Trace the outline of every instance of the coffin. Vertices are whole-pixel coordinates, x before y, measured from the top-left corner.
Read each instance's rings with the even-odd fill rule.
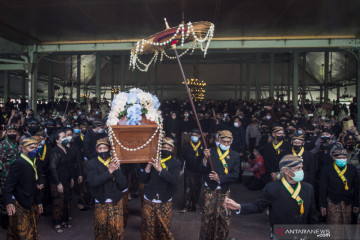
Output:
[[[140,121],[141,125],[131,126],[126,124],[127,119],[123,118],[119,121],[119,125],[113,125],[111,126],[116,137],[121,143],[125,147],[133,149],[143,145],[152,137],[158,126],[155,122],[147,120],[145,116],[142,117],[144,118]],[[157,152],[159,135],[160,131],[158,131],[150,143],[143,148],[139,150],[135,151],[129,151],[122,148],[113,138],[113,143],[115,146],[115,150],[118,158],[121,164],[126,163],[146,163],[152,160],[150,158],[156,158]]]

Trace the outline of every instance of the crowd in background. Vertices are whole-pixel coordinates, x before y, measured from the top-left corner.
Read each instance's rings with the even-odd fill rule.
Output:
[[[218,136],[219,131],[224,130],[231,131],[233,138],[231,149],[239,153],[241,161],[239,180],[240,182],[244,171],[253,173],[252,177],[245,183],[251,191],[264,188],[265,184],[275,179],[278,172],[272,158],[267,149],[273,147],[273,143],[284,142],[281,148],[288,153],[303,148],[310,153],[307,157],[312,161],[307,167],[305,179],[315,188],[316,202],[321,217],[319,204],[321,183],[320,177],[322,168],[333,163],[331,149],[340,142],[347,152],[347,164],[354,166],[357,170],[356,181],[352,183],[355,188],[351,195],[341,196],[332,193],[324,198],[335,198],[353,206],[351,223],[358,222],[359,192],[358,176],[360,172],[359,157],[360,149],[358,144],[360,139],[356,124],[356,99],[349,105],[334,102],[314,103],[308,100],[300,103],[298,108],[294,110],[293,103],[269,98],[260,100],[229,100],[225,101],[209,100],[196,104],[199,121],[208,146],[217,146],[219,141]],[[87,189],[85,161],[96,156],[95,145],[97,140],[107,135],[105,122],[107,114],[110,110],[110,103],[104,100],[100,103],[96,98],[78,103],[73,100],[68,101],[64,98],[58,101],[38,101],[36,115],[23,98],[20,102],[7,101],[1,109],[0,122],[2,129],[0,148],[0,173],[1,195],[4,190],[4,184],[11,165],[20,154],[20,145],[23,138],[34,137],[38,140],[37,161],[39,172],[38,189],[42,192],[43,203],[48,204],[53,220],[54,227],[58,231],[70,226],[71,218],[69,209],[72,197],[75,193],[79,195],[78,210],[90,210],[94,200]],[[162,101],[161,108],[163,114],[165,136],[173,139],[175,144],[175,155],[184,164],[183,145],[191,140],[193,130],[198,128],[188,100],[167,99]],[[137,179],[138,166],[124,165],[124,170],[129,180],[129,199],[139,194]],[[5,206],[1,202],[2,227],[6,226],[6,217]],[[183,204],[182,212],[194,210],[196,205]],[[276,127],[283,127],[283,132],[275,131]],[[59,149],[70,149],[66,155]],[[201,207],[201,203],[196,199],[196,204]],[[296,143],[296,138],[300,139],[300,143]]]

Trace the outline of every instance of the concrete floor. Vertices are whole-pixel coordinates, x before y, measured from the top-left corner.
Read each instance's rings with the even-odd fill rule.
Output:
[[[94,239],[93,232],[93,211],[81,212],[76,210],[73,205],[71,217],[72,215],[73,219],[72,223],[73,229],[64,229],[63,233],[59,234],[54,231],[51,224],[51,216],[45,216],[41,217],[39,227],[40,240],[89,240]],[[179,213],[182,200],[182,195],[183,180],[181,177],[179,184],[179,190],[174,198],[173,213],[173,218],[171,230],[177,240],[194,240],[198,239],[199,235],[201,216],[199,212],[194,213],[190,212],[184,213]],[[269,233],[268,217],[265,213],[245,216],[240,216],[233,213],[232,217],[231,228],[229,236],[231,238],[246,240],[268,239]],[[140,224],[141,220],[140,209],[140,199],[136,198],[131,200],[129,204],[130,214],[128,224],[125,230],[125,239],[135,240],[140,239]],[[245,188],[242,183],[238,183],[231,186],[231,196],[237,201],[242,203],[254,200],[261,194],[261,191],[250,191]],[[6,230],[0,229],[0,239],[6,239]]]

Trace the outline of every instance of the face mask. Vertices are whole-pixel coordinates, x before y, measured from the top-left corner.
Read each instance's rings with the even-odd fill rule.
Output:
[[[102,128],[100,129],[99,129],[98,133],[101,134],[103,134],[105,130]]]
[[[238,122],[234,122],[234,127],[239,127],[239,123]]]
[[[284,140],[284,136],[276,136],[276,139],[279,141],[283,141]]]
[[[168,150],[161,150],[161,154],[162,158],[166,158],[170,156],[171,154],[172,153]]]
[[[303,180],[304,178],[304,174],[303,170],[300,170],[295,172],[291,171],[294,173],[294,177],[291,178],[296,182],[299,182]]]
[[[98,153],[99,157],[103,159],[104,160],[108,159],[111,155],[110,152],[111,151],[106,151],[108,152],[104,152]]]
[[[80,132],[80,129],[74,129],[74,133],[77,134],[81,133]]]
[[[219,145],[219,146],[221,150],[226,151],[230,148],[230,146],[226,146],[222,144]]]
[[[9,134],[8,137],[9,140],[15,140],[17,135],[15,134]]]
[[[37,149],[32,150],[34,151],[28,152],[28,154],[27,154],[29,158],[34,159],[36,157],[37,153]]]
[[[313,135],[313,133],[306,133],[306,137],[309,138],[311,138]]]
[[[73,137],[72,136],[68,136],[66,137],[69,143],[70,141],[71,143],[71,141]]]
[[[303,132],[304,131],[299,130],[298,133],[299,134],[301,134],[302,136]]]
[[[71,125],[66,125],[67,128],[71,128]]]
[[[191,136],[191,141],[196,142],[200,141],[198,140],[200,139],[196,136]]]
[[[44,145],[45,145],[45,140],[42,140],[41,144]]]
[[[78,116],[74,116],[74,120],[77,120],[78,118]]]
[[[292,129],[290,129],[287,131],[289,135],[293,134],[294,132],[294,130]]]
[[[65,138],[61,141],[61,145],[65,147],[68,143],[68,140],[69,139]]]
[[[215,143],[217,147],[221,144],[219,142],[215,142]]]
[[[33,126],[29,127],[29,128],[28,132],[32,135],[36,134],[37,130],[38,132],[38,127],[36,126]]]
[[[189,114],[184,114],[185,117],[189,117]]]
[[[321,136],[320,138],[323,143],[327,143],[330,139],[330,136]]]
[[[37,149],[37,153],[40,153],[42,149],[42,146],[38,146]]]
[[[293,149],[296,151],[300,151],[302,147],[303,146],[293,145]]]
[[[266,116],[266,119],[269,120],[271,119],[271,116]]]
[[[347,145],[346,148],[347,150],[352,151],[356,148],[355,147],[354,145]]]
[[[94,113],[97,115],[100,113],[97,111]]]
[[[175,120],[176,118],[176,116],[171,116],[173,117],[171,118]]]
[[[335,162],[338,167],[342,167],[341,168],[345,166],[347,162],[347,159],[335,159]]]

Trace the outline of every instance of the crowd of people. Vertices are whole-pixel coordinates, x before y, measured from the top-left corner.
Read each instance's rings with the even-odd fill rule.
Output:
[[[164,120],[161,159],[145,164],[121,164],[111,157],[110,144],[107,134],[106,121],[110,104],[105,100],[100,103],[95,99],[78,103],[72,100],[40,101],[37,106],[37,113],[31,110],[24,99],[18,102],[8,101],[1,109],[0,124],[3,130],[0,145],[1,226],[8,229],[8,239],[38,239],[37,226],[41,214],[51,214],[53,227],[58,234],[72,227],[71,203],[76,194],[78,211],[93,210],[95,218],[94,229],[96,239],[122,239],[129,215],[127,202],[134,197],[141,196],[142,219],[141,232],[142,239],[174,239],[170,229],[172,214],[172,199],[177,189],[179,179],[183,175],[184,183],[183,204],[179,211],[184,214],[188,211],[198,211],[202,214],[200,236],[203,240],[228,238],[231,219],[231,210],[236,210],[236,214],[251,214],[268,210],[270,227],[276,224],[304,224],[324,222],[331,224],[350,224],[359,222],[359,180],[360,176],[359,153],[360,136],[356,125],[356,99],[349,105],[334,102],[314,103],[307,100],[300,103],[298,108],[294,109],[292,102],[269,98],[261,100],[231,100],[226,101],[208,100],[196,104],[201,131],[197,125],[188,100],[171,99],[162,101],[161,108]],[[237,182],[242,182],[252,191],[264,189],[261,197],[250,203],[240,204],[230,198],[230,187]],[[252,173],[250,177],[243,177],[245,171]]]

